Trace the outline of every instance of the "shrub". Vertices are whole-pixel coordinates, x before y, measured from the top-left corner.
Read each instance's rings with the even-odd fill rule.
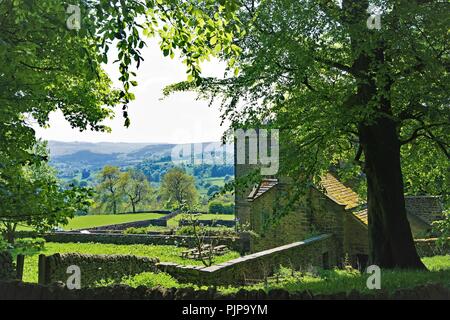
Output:
[[[433,232],[437,233],[439,236],[439,238],[437,242],[438,247],[443,248],[447,245],[449,244],[450,240],[449,241],[450,235],[450,211],[446,211],[445,213],[444,211],[444,217],[443,219],[439,221],[433,222]]]
[[[130,286],[134,288],[141,286],[143,286],[151,288],[159,286],[167,288],[181,287],[180,286],[179,282],[174,278],[168,274],[164,273],[158,273],[146,272],[142,273],[132,276],[124,277],[122,280],[122,284]]]
[[[14,245],[14,254],[32,255],[44,249],[46,241],[42,238],[23,238],[16,240],[16,241]]]
[[[155,232],[163,234],[173,234],[173,230],[166,227],[158,226],[151,226],[147,227],[140,227],[142,228],[130,227],[123,231],[123,234],[144,234],[155,233]]]
[[[211,201],[209,204],[209,213],[216,214],[234,214],[234,204],[232,203],[223,203],[219,201]]]
[[[216,213],[222,213],[224,209],[224,207],[222,203],[218,201],[213,201],[209,203],[209,213],[215,214]]]
[[[227,237],[236,236],[236,232],[235,232],[234,228],[224,227],[203,227],[204,231],[205,231],[207,236]],[[179,235],[184,235],[189,236],[194,235],[194,227],[192,226],[185,226],[178,229],[177,228],[176,234]]]

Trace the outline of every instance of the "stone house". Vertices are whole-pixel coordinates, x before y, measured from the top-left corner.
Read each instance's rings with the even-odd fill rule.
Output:
[[[235,193],[236,209],[236,214],[241,225],[257,234],[250,240],[250,251],[255,252],[302,240],[321,233],[333,233],[337,241],[337,256],[341,257],[342,262],[346,259],[355,266],[363,266],[367,263],[369,249],[368,238],[368,220],[366,204],[359,197],[357,193],[337,179],[333,173],[327,173],[321,180],[319,184],[310,187],[306,193],[298,197],[295,203],[286,203],[287,199],[294,197],[288,193],[293,192],[293,182],[283,178],[269,177],[263,180],[256,186],[252,188],[238,188]],[[431,223],[442,218],[442,206],[439,198],[430,196],[406,197],[406,207],[409,221],[415,238],[423,238],[431,229]],[[235,173],[237,179],[247,174],[255,166],[235,164]]]

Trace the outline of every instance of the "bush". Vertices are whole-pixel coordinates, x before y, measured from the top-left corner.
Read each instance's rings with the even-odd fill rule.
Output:
[[[151,288],[159,286],[167,288],[173,288],[180,287],[179,282],[174,278],[168,274],[164,273],[158,273],[146,272],[142,273],[132,276],[124,277],[122,280],[122,284],[130,286],[134,288],[141,286],[143,286]]]
[[[234,208],[235,210],[234,204],[230,203],[223,203],[219,201],[211,201],[209,204],[209,213],[216,214],[234,214]]]
[[[123,231],[123,234],[145,234],[154,233],[169,234],[173,234],[173,230],[166,227],[158,226],[150,226],[148,227],[140,227],[142,228],[130,227]]]
[[[236,232],[235,232],[234,228],[224,227],[202,227],[207,236],[228,237],[236,236]],[[189,236],[194,235],[194,227],[192,226],[185,226],[178,229],[177,228],[176,235],[178,235]]]
[[[14,254],[32,255],[44,249],[46,241],[44,239],[40,238],[21,238],[23,239],[18,239],[14,245]]]
[[[437,242],[438,247],[443,248],[449,244],[450,242],[449,237],[450,239],[450,211],[445,211],[444,215],[442,220],[433,222],[433,233],[434,231],[437,235],[438,233],[439,238]]]
[[[211,203],[210,201],[208,208],[209,206],[209,213],[215,214],[216,213],[222,213],[224,209],[224,207],[222,203],[218,201],[212,201]]]

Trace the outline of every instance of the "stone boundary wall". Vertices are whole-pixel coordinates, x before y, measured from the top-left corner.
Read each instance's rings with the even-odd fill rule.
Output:
[[[371,294],[355,291],[330,294],[314,294],[308,291],[291,292],[281,289],[274,289],[267,292],[263,290],[241,290],[234,294],[225,295],[212,288],[205,290],[194,290],[190,288],[148,288],[144,287],[134,288],[126,286],[116,286],[74,290],[68,290],[64,285],[58,286],[44,286],[36,284],[15,282],[0,282],[0,300],[167,300],[250,300],[254,301],[275,300],[450,300],[450,289],[438,284],[431,284],[398,290],[391,294],[382,290],[376,290]]]
[[[81,286],[84,288],[93,286],[97,281],[110,279],[118,281],[124,276],[138,274],[144,272],[158,272],[156,265],[160,260],[144,257],[140,257],[129,255],[89,255],[73,253],[55,254],[51,256],[40,255],[39,260],[39,284],[49,284],[57,282],[61,282],[65,283],[70,275],[66,273],[68,267],[74,265],[79,267],[81,272]]]
[[[3,251],[5,252],[0,252],[0,280],[4,280],[11,279],[15,278],[15,269],[12,255],[7,251]]]
[[[442,248],[438,247],[436,243],[438,239],[434,238],[430,238],[428,239],[417,239],[415,240],[415,244],[417,252],[420,257],[429,257],[437,255],[450,255],[450,237],[448,240],[447,244]]]
[[[245,256],[220,264],[214,265],[210,267],[200,267],[182,266],[172,263],[161,263],[157,265],[160,270],[173,276],[181,282],[194,283],[205,285],[217,285],[240,284],[247,282],[249,280],[261,280],[270,275],[276,272],[280,265],[296,269],[308,269],[312,267],[328,268],[339,264],[339,258],[336,254],[336,241],[333,235],[326,234],[320,236],[282,246]]]
[[[88,234],[69,232],[60,232],[56,233],[46,234],[42,236],[47,242],[72,243],[99,243],[125,245],[135,244],[156,245],[173,245],[187,247],[195,247],[195,238],[192,236],[170,235],[149,235],[145,234],[141,235],[127,234],[101,233],[92,233]],[[217,245],[225,245],[232,250],[241,252],[241,242],[239,238],[235,237],[215,237],[211,236],[205,238],[206,243],[214,242]]]
[[[167,214],[163,217],[156,219],[145,220],[125,223],[109,225],[91,228],[83,229],[86,230],[98,231],[119,230],[125,230],[132,227],[137,228],[141,228],[151,226],[158,226],[167,227],[167,221],[177,216],[180,212],[172,212]],[[152,213],[162,213],[160,212],[149,212]]]
[[[195,223],[204,225],[205,226],[218,226],[231,227],[235,227],[236,225],[236,221],[234,220],[204,220],[198,219]],[[193,224],[193,222],[184,219],[179,221],[179,225],[180,227],[185,226],[189,226]]]

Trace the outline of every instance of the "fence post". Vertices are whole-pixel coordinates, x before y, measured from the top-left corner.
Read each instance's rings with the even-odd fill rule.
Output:
[[[18,254],[16,260],[16,278],[21,281],[23,280],[24,263],[25,257],[24,255]]]
[[[39,254],[38,271],[38,283],[42,285],[46,285],[47,284],[46,273],[46,256],[42,254],[40,256]]]

